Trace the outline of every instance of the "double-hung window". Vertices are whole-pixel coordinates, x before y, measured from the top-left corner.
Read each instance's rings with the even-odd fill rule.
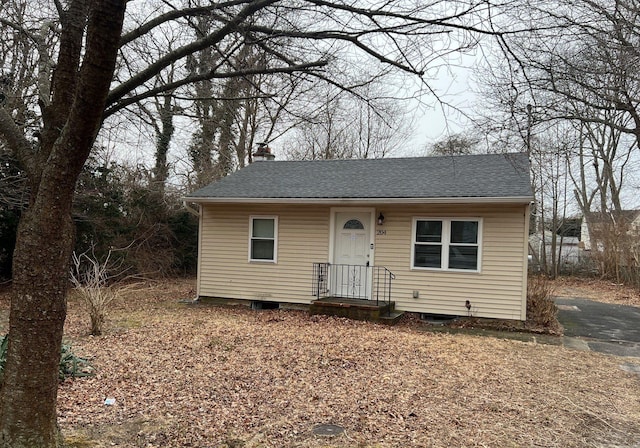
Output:
[[[276,262],[277,258],[277,242],[278,226],[277,217],[273,216],[251,216],[250,221],[249,261]]]
[[[455,270],[480,272],[481,243],[481,235],[482,221],[478,218],[415,218],[413,225],[412,258],[412,268],[423,269]]]

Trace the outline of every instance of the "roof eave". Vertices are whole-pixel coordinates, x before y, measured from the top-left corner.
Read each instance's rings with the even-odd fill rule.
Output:
[[[512,204],[529,204],[535,199],[531,196],[513,196],[511,197],[451,197],[435,198],[431,197],[419,198],[395,198],[391,197],[365,198],[267,198],[253,197],[249,198],[227,197],[184,197],[183,201],[195,203],[210,204],[250,203],[271,204],[351,204],[374,203],[385,203],[392,202],[395,204],[474,204],[478,203],[483,204],[487,203]]]

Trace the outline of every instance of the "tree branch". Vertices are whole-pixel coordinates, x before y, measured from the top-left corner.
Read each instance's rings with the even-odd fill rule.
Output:
[[[122,99],[108,107],[104,112],[103,119],[143,99],[149,98],[168,91],[174,90],[179,87],[199,81],[214,79],[223,79],[243,77],[259,74],[267,74],[290,73],[305,71],[315,68],[323,67],[327,65],[327,61],[320,61],[311,63],[295,65],[287,67],[269,68],[260,68],[241,70],[222,73],[218,73],[213,70],[202,74],[189,76],[183,79],[155,87],[139,94]]]
[[[18,32],[25,35],[26,36],[35,43],[37,44],[38,40],[36,36],[29,30],[25,29],[25,28],[15,23],[0,17],[0,24],[1,24],[13,29]]]
[[[237,29],[240,24],[250,16],[272,4],[276,3],[280,0],[253,0],[221,28],[205,37],[194,42],[183,46],[166,54],[135,75],[112,90],[107,99],[107,105],[111,106],[136,88],[140,86],[150,79],[163,69],[175,62],[185,57],[210,46],[215,45]]]
[[[124,34],[120,40],[120,47],[124,46],[136,39],[148,33],[158,26],[171,21],[187,17],[202,16],[210,14],[214,11],[223,9],[231,6],[235,6],[252,2],[249,0],[234,0],[221,3],[217,3],[207,6],[180,9],[176,9],[158,16],[143,24],[137,28]]]
[[[30,142],[28,141],[23,132],[15,123],[13,119],[4,107],[0,107],[0,136],[6,141],[7,145],[12,151],[14,156],[30,176],[36,172],[35,165],[35,152]]]

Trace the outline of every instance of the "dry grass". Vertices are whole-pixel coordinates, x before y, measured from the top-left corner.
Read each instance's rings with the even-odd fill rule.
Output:
[[[160,285],[116,305],[104,337],[87,337],[88,326],[77,305],[71,302],[67,333],[79,355],[91,356],[99,374],[94,378],[63,383],[59,395],[60,423],[65,433],[81,440],[89,439],[95,446],[242,447],[378,447],[519,446],[572,447],[640,444],[640,389],[638,376],[619,369],[623,359],[557,347],[472,336],[424,333],[405,327],[393,328],[290,311],[252,311],[245,309],[190,307],[178,305],[176,299],[190,296],[188,284]],[[332,423],[344,426],[347,434],[330,440],[317,437],[310,432],[316,423]],[[103,406],[106,396],[117,398],[115,406]]]
[[[64,382],[59,390],[59,422],[71,446],[82,447],[475,447],[532,447],[636,446],[640,441],[640,377],[619,368],[625,362],[640,365],[640,361],[529,343],[491,338],[422,332],[408,326],[394,328],[291,311],[253,311],[246,309],[183,306],[176,300],[193,296],[191,282],[156,284],[125,301],[115,302],[103,337],[88,336],[89,323],[80,301],[70,302],[66,333],[77,355],[91,357],[98,373],[95,377]],[[347,429],[345,435],[329,439],[314,436],[310,430],[318,423],[335,423]],[[114,406],[103,405],[105,396],[117,399]]]

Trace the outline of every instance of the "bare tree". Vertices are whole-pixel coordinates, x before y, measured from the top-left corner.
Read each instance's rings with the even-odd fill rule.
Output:
[[[13,294],[11,305],[7,359],[0,397],[0,447],[59,446],[59,437],[56,422],[57,373],[66,308],[66,295],[73,234],[71,207],[76,180],[89,153],[101,122],[116,60],[125,9],[125,1],[93,2],[90,6],[83,1],[71,1],[64,10],[60,4],[60,32],[56,47],[56,64],[41,68],[38,97],[41,130],[34,142],[20,118],[22,100],[12,99],[18,106],[0,108],[0,134],[27,174],[30,191],[29,207],[22,215],[18,232],[13,265]],[[23,22],[11,23],[34,42],[35,48],[29,56],[42,58],[46,66],[52,46],[38,53],[42,40]],[[15,96],[12,90],[7,96]],[[28,110],[35,113],[30,104]]]
[[[637,1],[562,0],[558,2],[544,3],[521,0],[506,15],[536,25],[526,33],[503,36],[499,41],[503,51],[485,79],[493,87],[490,94],[485,96],[485,104],[492,105],[491,111],[500,110],[501,119],[492,116],[493,129],[510,138],[511,144],[529,151],[535,163],[540,138],[557,137],[556,130],[561,129],[571,138],[557,140],[566,160],[558,163],[566,164],[574,198],[585,218],[595,211],[619,216],[623,208],[621,193],[627,184],[631,158],[638,148],[640,123],[637,110],[640,91],[640,73],[637,68],[639,35],[637,23],[640,5]],[[554,187],[554,177],[550,172],[533,172],[534,183],[540,187]],[[539,215],[546,211],[535,207]]]
[[[560,272],[562,253],[562,239],[557,232],[564,224],[567,214],[568,202],[571,197],[568,193],[569,178],[568,163],[574,151],[574,129],[570,122],[557,119],[550,119],[536,107],[531,104],[534,94],[530,91],[521,91],[514,82],[514,74],[497,60],[494,66],[489,66],[480,78],[484,97],[481,111],[477,114],[481,117],[476,122],[478,133],[484,135],[485,144],[490,151],[519,151],[528,153],[530,161],[532,186],[534,190],[535,202],[532,208],[532,216],[535,220],[530,227],[535,233],[530,245],[530,249],[540,270],[550,277],[556,277]]]
[[[305,114],[298,117],[287,152],[290,158],[311,160],[318,159],[359,158],[381,158],[390,154],[405,141],[411,129],[411,122],[401,103],[385,96],[381,87],[382,79],[378,79],[373,83],[356,90],[356,94],[325,86],[324,90],[318,87],[307,93],[312,95],[305,104],[315,106]]]
[[[148,108],[146,104],[142,103],[137,104],[140,110],[139,114],[133,116],[152,128],[155,134],[155,152],[153,172],[153,178],[150,183],[150,187],[157,192],[159,196],[163,196],[168,178],[170,169],[168,159],[169,150],[175,131],[175,117],[181,110],[172,92],[166,92],[160,96],[152,99],[153,104],[153,108]]]
[[[257,74],[304,73],[310,78],[337,84],[323,69],[333,62],[323,57],[331,42],[349,47],[349,52],[411,75],[422,75],[433,53],[468,49],[480,34],[493,34],[487,19],[493,11],[486,1],[436,2],[383,3],[370,5],[319,0],[288,1],[282,0],[238,0],[197,5],[162,2],[131,3],[125,0],[32,2],[15,0],[2,3],[3,12],[0,32],[3,37],[14,33],[26,42],[26,56],[3,61],[3,76],[15,67],[15,73],[36,68],[26,96],[17,86],[3,87],[4,104],[0,108],[0,136],[26,172],[30,191],[29,205],[21,218],[15,252],[7,359],[0,397],[0,447],[53,447],[61,444],[56,421],[57,371],[66,311],[66,296],[73,237],[71,210],[75,184],[105,118],[141,102],[196,82]],[[180,63],[185,68],[189,57],[210,47],[221,61],[198,73],[183,69],[170,83],[155,85],[155,78]],[[274,56],[261,66],[235,67],[227,63],[246,43]],[[203,17],[211,18],[215,24],[201,36],[186,31],[185,23]],[[160,35],[179,29],[184,31],[172,45],[159,46]],[[296,20],[291,22],[289,11],[297,11]],[[245,40],[236,46],[238,34]]]
[[[512,113],[525,117],[524,104],[533,104],[539,122],[554,122],[561,120],[573,123],[576,144],[567,155],[575,198],[589,228],[590,238],[597,249],[594,253],[600,260],[601,274],[620,279],[619,268],[629,249],[622,246],[627,245],[625,216],[621,193],[627,184],[632,160],[640,142],[640,69],[638,71],[640,35],[638,20],[640,13],[640,1],[563,0],[552,4],[523,0],[511,12],[519,18],[537,23],[537,29],[521,35],[506,36],[502,41],[502,48],[511,69],[502,79],[511,93]],[[598,228],[595,233],[592,224]]]
[[[477,152],[481,149],[479,147],[480,139],[464,133],[457,133],[448,136],[430,145],[428,152],[432,155],[459,155],[472,154]]]
[[[640,35],[638,20],[640,13],[640,3],[636,1],[563,0],[551,3],[544,3],[521,0],[519,5],[510,12],[520,20],[535,22],[538,26],[529,33],[507,36],[502,40],[506,61],[510,64],[512,85],[520,95],[535,92],[534,104],[548,119],[559,118],[606,125],[633,136],[640,143],[640,117],[638,107],[640,91],[639,51]]]
[[[557,233],[564,225],[567,215],[568,202],[571,197],[569,189],[568,162],[567,155],[572,145],[573,134],[565,127],[559,125],[549,129],[545,135],[537,139],[531,155],[532,170],[535,174],[536,208],[540,241],[539,259],[541,269],[551,278],[555,278],[560,274],[563,251],[563,237]]]

